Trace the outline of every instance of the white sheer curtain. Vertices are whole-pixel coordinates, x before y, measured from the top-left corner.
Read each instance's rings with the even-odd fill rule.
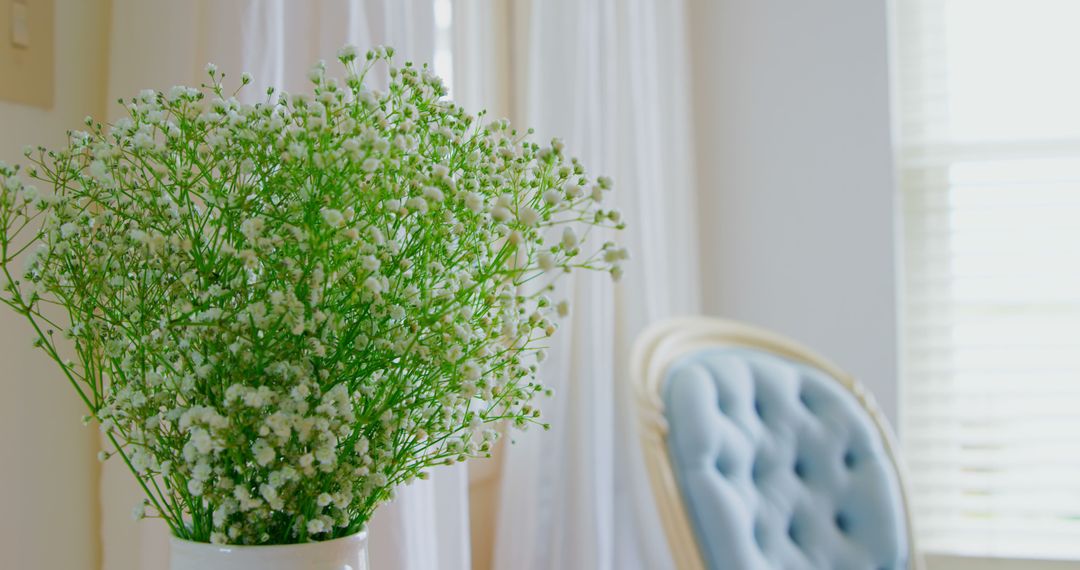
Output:
[[[177,2],[165,0],[113,0],[108,92],[110,100],[131,96],[146,88],[166,89],[175,84],[198,84],[205,80],[204,65],[212,61],[236,81],[245,70],[256,77],[250,94],[257,97],[268,86],[300,91],[307,89],[306,72],[317,59],[333,60],[338,49],[347,42],[363,47],[385,44],[396,47],[400,61],[432,62],[434,27],[432,0],[331,0],[304,2],[281,0],[254,0]],[[468,529],[467,476],[463,465],[435,472],[432,478],[402,490],[395,502],[379,510],[370,527],[372,567],[381,570],[467,570],[470,566]],[[131,509],[142,495],[121,463],[112,460],[105,465],[101,483],[103,566],[106,570],[167,568],[168,534],[163,525],[131,520]],[[119,107],[109,109],[114,116]]]
[[[633,424],[634,400],[626,375],[630,347],[637,333],[649,322],[671,315],[698,312],[699,304],[688,64],[684,3],[680,0],[514,0],[504,5],[480,5],[463,0],[455,12],[455,86],[464,105],[486,104],[523,126],[533,126],[541,140],[557,134],[593,173],[614,176],[617,201],[630,227],[621,237],[635,255],[621,284],[613,287],[604,275],[579,275],[562,293],[574,306],[541,373],[557,393],[543,406],[552,431],[514,434],[515,445],[504,446],[491,568],[498,570],[661,570],[673,566],[657,519]]]

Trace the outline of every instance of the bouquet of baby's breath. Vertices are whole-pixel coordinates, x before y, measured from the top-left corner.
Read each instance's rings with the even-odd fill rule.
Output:
[[[538,146],[500,121],[484,125],[445,98],[443,83],[424,68],[393,66],[390,48],[372,50],[362,60],[351,47],[338,54],[346,72],[343,84],[327,76],[321,63],[312,70],[313,95],[267,92],[264,102],[244,105],[224,89],[223,75],[210,65],[209,82],[200,89],[177,87],[166,93],[146,91],[125,104],[129,116],[108,127],[87,120],[88,131],[71,133],[68,149],[28,151],[30,176],[51,188],[40,195],[16,168],[0,163],[0,262],[5,280],[3,302],[29,319],[41,348],[55,360],[115,448],[110,451],[128,465],[147,494],[138,514],[163,518],[177,536],[191,540],[245,544],[295,543],[343,536],[359,531],[396,486],[424,476],[428,468],[488,453],[500,422],[522,426],[539,421],[532,397],[545,389],[533,379],[546,339],[556,331],[552,313],[565,314],[567,305],[548,300],[552,281],[575,268],[601,269],[618,278],[625,251],[610,242],[583,252],[585,236],[622,227],[618,212],[600,205],[611,184],[606,178],[589,179],[558,141]],[[385,64],[390,74],[388,91],[365,88],[365,75]]]

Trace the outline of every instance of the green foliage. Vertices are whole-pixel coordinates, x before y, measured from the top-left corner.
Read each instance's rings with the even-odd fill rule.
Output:
[[[611,181],[590,179],[557,141],[542,147],[498,120],[485,126],[447,99],[441,82],[424,68],[393,66],[390,49],[375,49],[363,61],[348,47],[338,55],[346,70],[342,85],[317,64],[310,96],[269,92],[261,103],[245,104],[225,92],[222,73],[209,66],[210,82],[199,89],[178,87],[165,94],[148,90],[125,104],[129,116],[108,127],[87,120],[88,132],[72,132],[68,149],[31,151],[29,175],[51,189],[39,194],[16,168],[0,163],[0,266],[6,279],[3,302],[28,319],[38,336],[36,343],[55,360],[98,422],[148,494],[138,512],[164,518],[177,536],[193,540],[249,544],[288,543],[322,540],[357,532],[396,487],[439,465],[486,454],[504,422],[521,427],[540,421],[532,399],[545,389],[535,380],[536,364],[566,305],[549,300],[553,281],[577,268],[605,270],[617,278],[626,252],[610,242],[586,253],[585,239],[621,227],[618,212],[601,206]],[[386,92],[365,88],[364,76],[385,66],[391,78]],[[70,347],[76,356],[71,362],[60,355]]]

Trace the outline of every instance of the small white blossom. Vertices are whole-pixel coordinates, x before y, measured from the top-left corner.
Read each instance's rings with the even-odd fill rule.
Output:
[[[475,192],[468,192],[465,196],[464,201],[467,208],[474,213],[480,211],[484,205],[484,200],[482,196]]]
[[[350,45],[346,45],[337,52],[337,58],[344,63],[350,62],[356,59],[358,55],[358,50],[356,46]]]
[[[419,197],[412,197],[407,200],[405,204],[406,208],[416,211],[422,214],[427,213],[428,209],[427,201],[423,198]]]
[[[563,231],[561,241],[562,246],[567,249],[572,249],[578,246],[578,239],[577,234],[573,227],[566,226]]]
[[[344,224],[344,217],[339,210],[323,208],[320,213],[324,221],[331,227],[338,228]]]
[[[545,271],[549,271],[555,268],[556,264],[555,257],[550,252],[545,251],[538,253],[537,259],[537,263],[540,268]]]
[[[522,224],[528,227],[534,227],[540,222],[540,215],[536,210],[528,206],[524,206],[519,210],[518,217]]]
[[[428,186],[424,188],[423,195],[427,200],[435,202],[441,202],[445,199],[444,194],[440,189],[433,186]]]
[[[273,448],[263,439],[259,438],[255,442],[252,449],[256,463],[264,467],[274,460],[276,454]]]

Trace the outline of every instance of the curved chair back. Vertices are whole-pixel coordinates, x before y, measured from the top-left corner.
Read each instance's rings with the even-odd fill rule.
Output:
[[[688,317],[662,323],[645,332],[635,345],[633,369],[639,397],[640,432],[653,489],[677,566],[681,570],[734,569],[922,569],[916,548],[904,479],[892,433],[870,395],[849,376],[816,354],[775,334],[735,322]]]

